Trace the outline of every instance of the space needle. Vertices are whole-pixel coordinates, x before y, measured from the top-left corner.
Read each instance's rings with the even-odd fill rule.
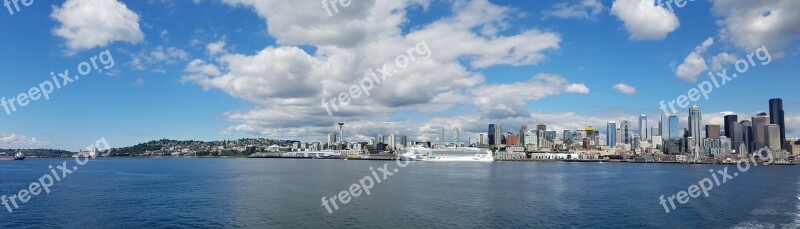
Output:
[[[342,121],[341,121],[337,123],[339,124],[338,125],[340,130],[339,140],[340,144],[344,144],[345,143],[343,133],[343,125],[346,124]]]

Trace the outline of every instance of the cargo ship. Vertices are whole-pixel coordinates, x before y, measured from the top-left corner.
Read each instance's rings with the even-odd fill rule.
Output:
[[[25,158],[24,153],[23,155],[20,151],[13,156],[9,156],[8,154],[4,153],[0,153],[0,161],[15,161],[24,160]]]

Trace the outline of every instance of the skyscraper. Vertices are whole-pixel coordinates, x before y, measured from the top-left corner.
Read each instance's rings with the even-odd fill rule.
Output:
[[[672,139],[677,139],[682,137],[681,130],[678,118],[676,115],[673,115],[669,116],[669,125],[668,123],[669,131],[669,138]]]
[[[327,137],[327,142],[328,144],[332,144],[336,143],[336,135],[333,133],[329,133]]]
[[[719,139],[720,137],[721,132],[720,125],[706,125],[706,138],[713,139]]]
[[[400,144],[405,147],[405,145],[406,147],[408,143],[407,140],[407,136],[405,135],[401,135],[400,140]]]
[[[782,145],[780,141],[780,129],[779,125],[775,124],[770,124],[766,126],[765,127],[765,138],[766,146],[770,148],[769,149],[773,150],[777,150],[781,149]]]
[[[454,127],[453,132],[453,142],[457,147],[460,146],[460,129],[456,127]]]
[[[446,144],[445,137],[445,128],[443,127],[441,127],[439,140],[440,144],[440,145],[444,145]]]
[[[775,124],[779,126],[780,138],[780,142],[783,143],[786,141],[785,130],[785,120],[783,107],[782,103],[782,99],[778,98],[774,98],[769,100],[770,118],[770,123]]]
[[[733,127],[734,125],[730,123],[737,123],[738,125],[738,116],[736,115],[727,115],[725,116],[724,117],[724,121],[723,125],[724,125],[725,136],[731,139],[733,139],[733,131],[734,133]]]
[[[527,125],[521,125],[519,132],[519,140],[520,145],[524,146],[525,144],[525,132],[528,130]]]
[[[492,146],[497,144],[496,143],[495,140],[496,124],[489,124],[488,129],[487,135],[488,137],[488,145]]]
[[[484,143],[484,135],[482,132],[480,135],[479,133],[478,142],[478,146],[480,146],[484,145],[485,141]]]
[[[607,125],[607,138],[606,145],[610,147],[611,148],[616,148],[616,134],[617,136],[616,130],[617,130],[615,121],[609,121]]]
[[[743,149],[747,149],[747,152],[745,152],[745,155],[749,154],[750,150],[750,148],[752,145],[753,139],[753,135],[752,122],[749,120],[743,120],[739,122],[742,129],[742,137],[741,135],[742,143],[740,144],[734,145],[735,149],[739,149],[740,145],[744,145]],[[740,153],[742,152],[737,152]]]
[[[622,138],[622,142],[625,144],[631,144],[632,140],[631,125],[629,121],[625,120],[623,120],[620,127],[622,134],[621,132]]]
[[[502,129],[502,125],[496,123],[494,136],[496,145],[499,145],[506,144],[502,141],[505,139],[503,133]]]
[[[639,118],[639,134],[643,140],[645,140],[649,139],[648,130],[648,123],[647,117],[645,114],[641,114]]]
[[[690,135],[694,140],[694,147],[702,147],[702,143],[701,139],[702,133],[701,126],[702,120],[702,116],[700,106],[695,105],[690,109],[689,122],[689,127]]]
[[[389,134],[388,139],[388,144],[387,149],[391,150],[395,150],[396,148],[396,135],[394,134]]]
[[[662,114],[660,124],[659,130],[663,140],[667,140],[671,139],[670,133],[671,129],[669,127],[669,116]]]
[[[766,126],[770,124],[770,117],[766,113],[762,112],[752,117],[753,138],[753,142],[750,148],[751,151],[755,151],[760,149],[764,147],[767,143],[765,141],[765,133],[764,131]]]

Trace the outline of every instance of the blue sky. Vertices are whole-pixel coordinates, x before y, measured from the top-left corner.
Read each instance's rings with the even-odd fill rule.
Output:
[[[335,121],[344,120],[348,123],[348,140],[362,140],[379,133],[394,133],[432,139],[440,126],[463,128],[468,136],[484,131],[490,122],[513,126],[542,122],[559,131],[585,125],[604,126],[607,121],[635,120],[639,113],[649,114],[652,127],[660,112],[659,101],[675,99],[707,78],[705,72],[714,71],[713,59],[723,53],[740,58],[764,44],[773,58],[770,64],[753,68],[696,103],[704,109],[704,123],[721,124],[721,112],[734,112],[746,117],[767,109],[767,101],[776,96],[784,99],[789,136],[800,135],[800,97],[795,89],[800,57],[798,5],[795,1],[693,1],[672,13],[639,0],[509,1],[414,0],[404,1],[358,1],[329,17],[319,1],[226,0],[172,1],[67,0],[47,2],[39,1],[12,14],[0,10],[0,81],[0,96],[11,98],[51,78],[49,73],[71,69],[108,49],[116,64],[108,72],[94,72],[52,93],[49,100],[34,101],[9,115],[0,116],[1,147],[39,147],[78,150],[104,136],[113,146],[125,146],[160,138],[209,140],[259,137],[321,141],[325,133],[335,131]],[[319,99],[333,97],[359,81],[368,68],[378,68],[422,40],[429,45],[431,58],[417,63],[377,87],[372,96],[357,99],[332,116],[326,114]],[[678,70],[694,52],[707,67],[684,74]],[[614,89],[618,83],[634,87],[636,92],[626,94]],[[709,39],[714,43],[697,49]],[[734,68],[724,60],[722,67]]]

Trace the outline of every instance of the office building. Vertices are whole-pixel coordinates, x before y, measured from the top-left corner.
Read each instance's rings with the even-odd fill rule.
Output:
[[[743,120],[739,122],[742,129],[742,134],[741,138],[742,140],[741,144],[733,145],[736,149],[740,148],[742,144],[746,150],[747,149],[746,155],[747,154],[749,154],[750,150],[749,150],[753,143],[753,135],[752,122],[749,120]]]
[[[770,124],[766,126],[765,127],[765,142],[767,147],[772,150],[778,150],[782,148],[782,145],[780,139],[780,126],[776,124]]]
[[[762,148],[766,145],[765,138],[765,133],[764,131],[766,126],[770,124],[770,117],[766,113],[762,112],[752,117],[752,121],[753,139],[750,149],[753,152]]]
[[[786,141],[785,130],[785,120],[782,99],[778,98],[774,98],[769,100],[770,123],[773,124],[778,125],[779,129],[780,137],[780,142],[782,143]]]
[[[620,127],[622,134],[621,132],[622,138],[622,142],[625,144],[631,144],[632,141],[631,124],[629,121],[625,120],[623,120]]]
[[[406,147],[408,143],[407,138],[407,136],[405,135],[401,135],[400,140],[400,144],[404,147]]]
[[[720,125],[706,125],[706,138],[713,139],[719,139],[721,133],[721,129]]]
[[[641,114],[639,118],[639,135],[640,135],[642,139],[646,140],[650,138],[649,137],[647,133],[648,130],[647,117],[645,114]]]
[[[698,148],[702,147],[702,143],[701,139],[702,133],[701,127],[702,119],[702,115],[700,107],[695,105],[690,109],[689,122],[689,136],[696,140],[695,141],[693,146]]]
[[[495,124],[489,124],[488,129],[487,135],[488,137],[488,145],[492,146],[496,145],[495,139],[496,141],[495,132],[496,134],[497,125]]]
[[[669,131],[669,138],[672,139],[676,139],[681,138],[682,134],[681,135],[681,130],[678,118],[676,115],[673,115],[669,116],[669,125],[668,123]]]
[[[662,114],[659,128],[660,134],[661,135],[663,140],[667,140],[671,139],[670,133],[669,122],[669,117],[671,116],[664,115]]]
[[[610,147],[611,148],[616,148],[616,144],[617,138],[616,139],[617,133],[616,121],[609,121],[607,124],[607,134],[606,145]]]
[[[332,133],[329,133],[327,136],[327,142],[328,144],[332,144],[336,143],[336,134]]]
[[[724,120],[723,127],[724,125],[725,136],[728,138],[733,139],[733,131],[734,133],[733,127],[734,125],[738,124],[738,116],[736,115],[726,115],[725,117],[724,115]],[[736,124],[732,124],[732,123],[736,123]]]
[[[527,125],[521,125],[520,129],[519,130],[519,134],[518,134],[520,142],[518,143],[520,143],[519,145],[525,146],[525,140],[524,136],[527,131]]]

